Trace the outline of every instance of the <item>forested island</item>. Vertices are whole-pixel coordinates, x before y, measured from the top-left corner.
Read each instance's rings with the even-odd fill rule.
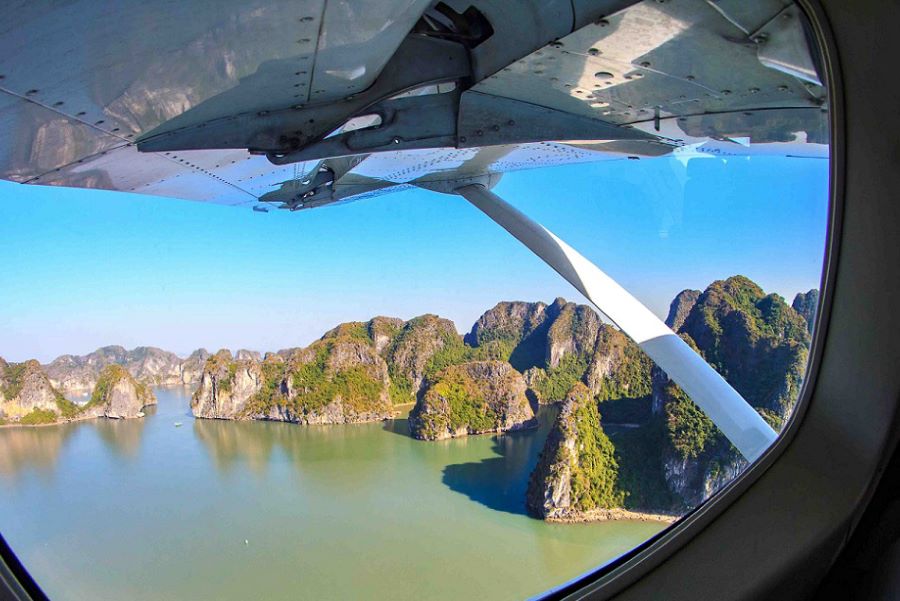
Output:
[[[185,359],[160,349],[105,347],[86,356],[63,356],[44,366],[33,360],[11,365],[0,358],[0,418],[5,425],[37,425],[92,418],[137,418],[155,401],[151,386],[192,386],[191,410],[197,418],[285,421],[300,424],[348,424],[392,419],[409,410],[409,435],[426,442],[487,433],[504,433],[536,427],[538,411],[554,411],[555,419],[528,484],[525,505],[534,517],[558,521],[582,521],[629,517],[632,513],[677,515],[701,502],[745,468],[745,462],[711,422],[625,334],[601,320],[593,309],[557,298],[554,302],[502,302],[485,312],[463,337],[448,319],[428,314],[407,321],[386,317],[341,324],[308,346],[267,353],[222,350],[212,354],[200,348]],[[666,323],[722,374],[773,427],[780,430],[793,407],[803,377],[819,291],[798,294],[790,306],[777,294],[768,294],[746,277],[736,276],[711,283],[705,290],[684,290],[672,302]],[[69,397],[90,394],[88,402],[74,403]]]

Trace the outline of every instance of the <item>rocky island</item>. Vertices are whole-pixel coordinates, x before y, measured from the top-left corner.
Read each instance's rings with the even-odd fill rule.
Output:
[[[98,380],[91,397],[87,404],[80,408],[79,415],[85,418],[102,417],[117,419],[143,417],[143,409],[148,406],[156,404],[157,400],[149,386],[137,381],[123,366],[116,364],[110,364],[103,368],[99,375]]]
[[[495,361],[474,361],[448,367],[435,375],[409,417],[410,432],[413,437],[424,440],[437,440],[471,434],[494,432],[499,433],[537,426],[533,410],[526,395],[526,385],[523,377],[508,362]]]
[[[413,404],[408,420],[410,436],[424,441],[520,430],[535,427],[539,410],[555,416],[523,499],[529,513],[544,520],[573,521],[678,515],[706,499],[747,466],[717,428],[637,345],[589,307],[557,299],[552,302],[501,302],[482,314],[463,337],[451,321],[429,313],[409,320],[389,317],[339,324],[309,346],[265,353],[223,350],[211,355],[201,348],[185,359],[153,347],[105,347],[82,357],[66,355],[43,367],[34,360],[12,365],[0,359],[0,416],[5,424],[40,424],[95,417],[125,418],[142,416],[142,408],[155,402],[149,386],[196,384],[190,407],[197,418],[236,420],[269,420],[305,424],[350,424],[391,419]],[[734,276],[699,290],[683,290],[671,303],[666,323],[708,362],[777,430],[790,415],[803,379],[818,298],[816,289],[797,295],[791,306],[743,276]],[[92,390],[91,400],[82,407],[66,399],[66,392]]]
[[[206,359],[210,354],[204,349],[199,349],[183,360],[173,353],[154,347],[138,347],[129,351],[120,346],[106,346],[86,355],[62,355],[43,367],[54,387],[68,395],[90,394],[95,388],[102,370],[109,365],[115,364],[124,367],[134,378],[143,383],[152,386],[196,385]]]
[[[546,442],[538,464],[532,473],[527,490],[526,503],[529,512],[540,518],[562,520],[583,515],[593,511],[614,509],[622,506],[625,494],[618,486],[618,465],[613,444],[603,431],[597,404],[587,386],[579,382],[568,393]]]
[[[605,366],[605,370],[586,369],[573,385],[546,442],[529,484],[527,506],[532,514],[549,520],[580,521],[620,515],[619,510],[679,515],[704,500],[739,473],[747,465],[719,431],[668,376],[652,364],[634,343],[609,331],[601,335],[589,364]],[[808,322],[778,295],[768,294],[746,277],[737,276],[713,283],[702,292],[686,290],[674,299],[667,323],[724,376],[772,426],[779,430],[794,406],[805,368],[809,342]]]
[[[389,392],[390,383],[387,366],[362,324],[344,324],[308,347],[271,354],[260,360],[251,357],[235,358],[227,351],[221,351],[207,360],[198,389],[192,398],[192,412],[198,417],[225,419],[262,419],[308,424],[355,423],[387,419],[393,416]]]
[[[53,386],[37,361],[31,360],[16,364],[11,364],[0,358],[0,419],[4,423],[18,423],[24,425],[37,425],[56,422],[60,420],[73,418],[78,412],[78,407],[67,399]]]
[[[17,364],[9,364],[0,357],[0,419],[4,425],[39,425],[99,417],[120,418],[143,417],[143,407],[156,403],[156,399],[149,387],[136,381],[124,367],[114,364],[106,366],[101,372],[91,398],[87,404],[80,406],[65,398],[52,384],[48,376],[37,361],[32,360]]]

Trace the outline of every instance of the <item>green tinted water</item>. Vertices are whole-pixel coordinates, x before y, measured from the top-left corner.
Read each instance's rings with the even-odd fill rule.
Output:
[[[277,423],[193,420],[189,414],[187,390],[158,389],[159,406],[143,420],[99,420],[59,426],[0,429],[0,531],[52,599],[249,599],[471,598],[514,599],[537,595],[618,555],[662,529],[662,524],[635,522],[566,525],[548,524],[524,515],[524,489],[547,431],[547,414],[540,430],[498,437],[484,436],[437,442],[420,442],[406,436],[406,420],[349,426],[301,426]]]

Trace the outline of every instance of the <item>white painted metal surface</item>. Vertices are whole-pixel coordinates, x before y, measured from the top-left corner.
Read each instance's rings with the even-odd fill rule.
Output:
[[[496,222],[541,258],[586,297],[616,325],[639,345],[644,352],[680,386],[749,462],[757,459],[777,437],[776,433],[748,403],[699,355],[638,300],[594,264],[543,226],[535,222],[480,184],[470,184],[455,190]]]
[[[107,168],[135,173],[148,158],[130,152],[104,158],[97,167],[104,173],[86,179],[81,175],[98,153],[123,146],[159,126],[178,127],[225,115],[281,108],[299,103],[335,101],[369,87],[430,2],[426,0],[332,0],[200,0],[161,4],[139,0],[75,0],[63,3],[37,0],[6,8],[0,19],[0,175],[14,181],[154,193],[159,180],[125,178],[128,185],[102,184]],[[167,190],[185,188],[178,196],[197,200],[198,191],[181,186],[187,171],[174,165],[165,176]],[[207,178],[212,193],[201,200],[220,201],[215,178]],[[235,198],[227,197],[224,204],[236,204]],[[267,163],[271,172],[279,169]]]
[[[370,86],[428,4],[428,0],[225,0],[218,2],[203,0],[160,6],[136,0],[74,0],[64,3],[36,0],[0,14],[0,177],[17,182],[133,192],[249,207],[313,165],[277,166],[244,150],[200,150],[138,154],[132,141],[151,130],[189,125],[215,116],[282,108],[300,103],[334,102]],[[475,86],[475,90],[635,127],[670,141],[676,155],[684,150],[724,157],[762,155],[827,157],[824,90],[762,65],[747,34],[782,9],[786,0],[768,0],[759,3],[686,1],[661,3],[646,0],[524,56]],[[378,194],[412,183],[647,154],[621,145],[589,140],[565,144],[552,141],[475,149],[440,148],[367,155],[337,186],[366,198],[373,190],[359,185],[354,176],[380,180]]]

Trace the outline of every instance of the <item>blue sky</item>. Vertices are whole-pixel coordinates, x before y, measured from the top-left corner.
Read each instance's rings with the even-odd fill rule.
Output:
[[[585,302],[566,282],[463,199],[419,190],[310,211],[257,213],[242,209],[131,194],[26,186],[0,181],[0,355],[15,362],[33,357],[45,362],[62,353],[82,354],[106,344],[158,346],[184,355],[196,347],[270,350],[307,344],[340,321],[367,319],[380,314],[406,318],[429,312],[453,319],[460,331],[467,331],[479,314],[500,300],[551,300],[557,296]],[[506,175],[494,191],[568,241],[663,317],[673,296],[686,287],[702,289],[712,281],[740,273],[790,301],[796,292],[818,286],[824,249],[827,208],[827,160],[758,157],[751,159],[692,159],[687,165],[674,158],[617,161],[515,172]]]

